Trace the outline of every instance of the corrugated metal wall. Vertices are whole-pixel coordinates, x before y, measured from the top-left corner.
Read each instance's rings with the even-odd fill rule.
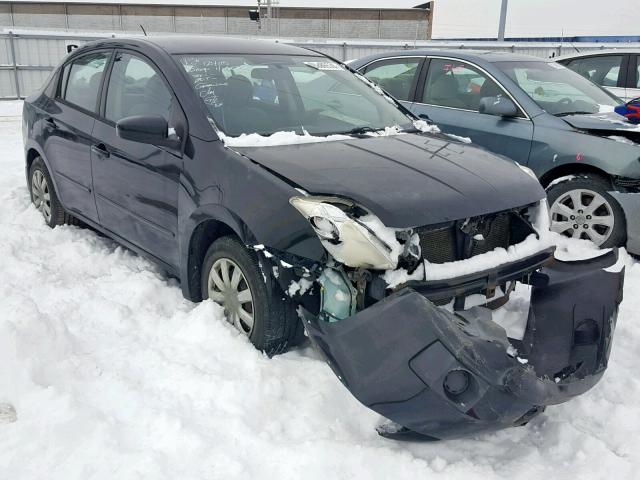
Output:
[[[264,22],[260,31],[257,23],[249,20],[248,15],[249,7],[213,7],[146,5],[119,5],[44,3],[21,3],[5,2],[0,4],[0,26],[11,27],[49,29],[93,31],[99,32],[110,31],[139,32],[141,24],[147,32],[158,33],[186,32],[191,33],[254,35],[258,34],[291,37],[323,38],[427,39],[429,11],[420,9],[400,10],[377,10],[349,9],[347,2],[344,9],[310,8],[277,8],[273,10],[273,19]]]
[[[55,65],[59,63],[66,54],[67,44],[78,44],[101,37],[97,36],[88,37],[84,36],[19,34],[0,34],[0,98],[11,98],[24,97],[42,85]],[[439,42],[435,41],[406,43],[394,41],[328,41],[321,43],[299,43],[283,40],[284,42],[320,51],[341,60],[353,59],[376,53],[419,47],[458,49],[463,48],[508,51],[529,54],[545,58],[573,52],[574,48],[570,45],[546,43],[466,42]],[[580,43],[581,52],[613,47],[640,48],[640,44],[590,44]],[[209,17],[205,20],[214,24],[219,21],[219,17]],[[162,15],[159,15],[158,22],[163,22]],[[182,28],[188,28],[188,24],[183,24]],[[192,27],[188,32],[196,33]]]

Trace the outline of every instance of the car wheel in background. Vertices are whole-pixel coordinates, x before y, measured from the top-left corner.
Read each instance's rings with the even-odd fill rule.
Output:
[[[204,260],[201,277],[202,299],[211,299],[224,307],[227,320],[248,337],[255,347],[271,355],[283,352],[289,347],[299,343],[304,338],[302,324],[292,302],[287,301],[280,287],[270,274],[263,275],[256,252],[250,250],[235,237],[227,236],[217,240],[209,247]]]
[[[42,159],[38,157],[34,159],[30,168],[28,185],[32,202],[37,209],[41,212],[48,226],[52,228],[59,225],[68,224],[76,225],[79,223],[77,219],[66,212],[62,206],[58,198],[50,175]]]
[[[602,248],[606,248],[625,245],[626,239],[626,222],[622,208],[608,192],[612,189],[611,184],[604,179],[594,175],[578,175],[547,188],[548,201],[550,208],[551,230],[569,237],[590,240]]]

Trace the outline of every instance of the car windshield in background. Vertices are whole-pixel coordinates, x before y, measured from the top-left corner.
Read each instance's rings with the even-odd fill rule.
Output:
[[[178,60],[190,77],[197,93],[204,103],[218,127],[228,136],[257,133],[263,135],[269,135],[279,131],[293,131],[299,134],[324,135],[340,133],[362,133],[387,127],[412,128],[412,119],[369,86],[339,64],[323,57],[309,56],[259,55],[208,55],[179,55]]]
[[[555,62],[497,62],[496,66],[516,82],[538,105],[549,113],[560,116],[565,115],[590,113],[611,112],[621,101],[579,74]]]

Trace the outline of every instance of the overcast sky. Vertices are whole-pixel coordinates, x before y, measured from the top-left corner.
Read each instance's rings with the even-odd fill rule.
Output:
[[[640,0],[509,0],[505,37],[552,37],[585,35],[640,35]],[[497,37],[497,32],[501,0],[436,0],[434,12],[433,38],[458,38]]]

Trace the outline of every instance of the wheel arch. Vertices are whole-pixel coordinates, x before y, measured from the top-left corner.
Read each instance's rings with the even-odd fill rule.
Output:
[[[192,226],[189,230],[188,239],[185,243],[181,273],[181,285],[184,296],[194,302],[202,301],[201,282],[201,269],[207,250],[212,243],[219,238],[229,235],[236,237],[245,244],[256,243],[254,236],[243,221],[226,210],[226,208],[216,214],[198,215],[192,218]],[[223,207],[216,207],[217,210]]]
[[[595,175],[611,183],[611,176],[605,171],[599,168],[589,164],[567,163],[553,168],[549,170],[539,177],[539,180],[543,187],[546,189],[551,182],[556,179],[567,175],[590,174]]]

